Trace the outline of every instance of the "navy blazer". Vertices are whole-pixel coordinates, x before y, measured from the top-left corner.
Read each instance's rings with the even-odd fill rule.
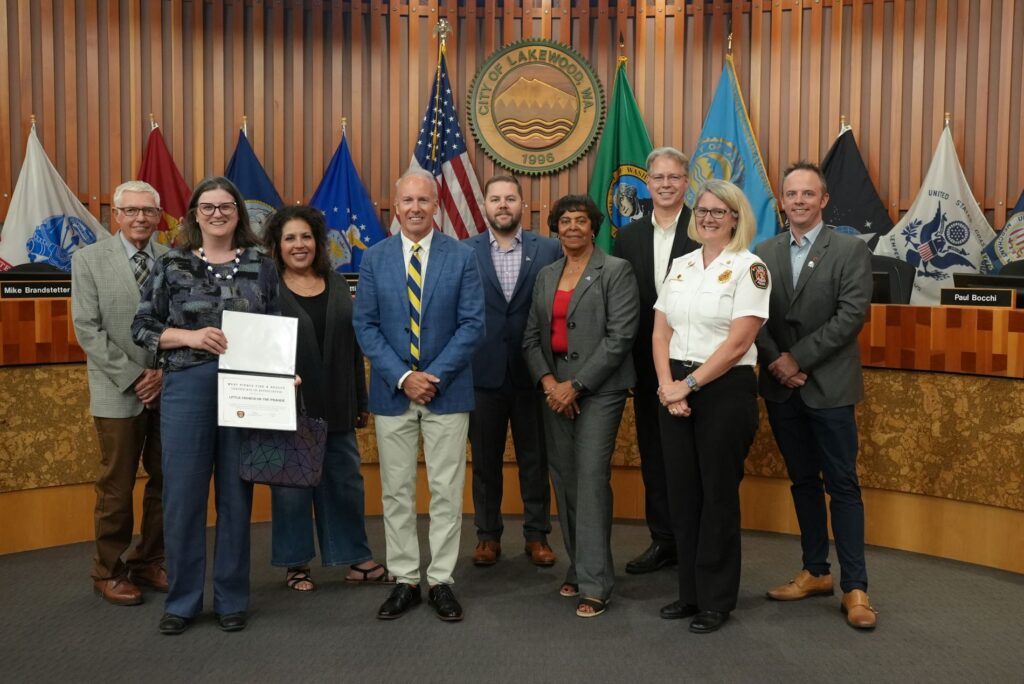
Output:
[[[511,300],[507,301],[494,267],[489,230],[470,238],[468,243],[475,253],[482,280],[485,306],[485,339],[473,358],[473,373],[474,385],[479,388],[494,389],[502,387],[507,376],[513,387],[524,389],[533,388],[522,352],[522,338],[532,300],[534,286],[539,270],[562,257],[560,244],[556,239],[546,238],[524,229],[521,234],[521,266]]]
[[[428,406],[432,412],[442,414],[472,411],[474,405],[471,359],[484,334],[483,294],[476,260],[471,249],[443,233],[435,232],[432,238],[421,297],[420,370],[439,377],[438,393]],[[355,331],[363,354],[371,363],[369,406],[371,413],[388,416],[400,415],[409,408],[409,398],[396,386],[401,377],[411,369],[409,301],[406,286],[406,268],[400,235],[396,235],[369,248],[362,257],[354,314]]]

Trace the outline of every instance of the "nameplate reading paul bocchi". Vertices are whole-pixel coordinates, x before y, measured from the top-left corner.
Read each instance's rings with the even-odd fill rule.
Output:
[[[69,298],[71,294],[71,281],[66,282],[54,281],[5,281],[0,286],[0,298],[7,299],[48,299]]]
[[[941,292],[941,305],[946,306],[988,307],[1005,308],[1012,308],[1014,304],[1014,291],[1009,289],[965,288],[943,288]]]

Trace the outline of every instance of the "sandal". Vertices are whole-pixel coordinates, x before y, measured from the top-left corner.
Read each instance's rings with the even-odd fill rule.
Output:
[[[559,592],[560,596],[569,598],[579,596],[579,585],[572,583],[566,582],[561,585]]]
[[[604,600],[593,598],[585,597],[580,599],[576,612],[576,615],[583,618],[590,618],[598,616],[606,611],[609,600]],[[583,611],[583,607],[589,607],[593,611]]]
[[[287,587],[293,590],[305,593],[313,591],[317,588],[310,575],[310,567],[302,567],[300,568],[291,568],[287,569],[286,582]],[[309,586],[299,586],[304,583]]]
[[[366,569],[350,566],[350,571],[361,574],[358,578],[346,576],[344,582],[356,584],[396,584],[396,578],[388,572],[387,568],[381,564],[377,563],[371,567]],[[378,570],[384,570],[380,575],[370,576]]]

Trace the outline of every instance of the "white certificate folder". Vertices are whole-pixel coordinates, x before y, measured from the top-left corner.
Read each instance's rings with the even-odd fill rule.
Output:
[[[224,311],[221,328],[227,340],[227,351],[219,357],[218,388],[218,426],[294,431],[296,427],[296,412],[294,383],[298,320],[294,318],[232,311]]]

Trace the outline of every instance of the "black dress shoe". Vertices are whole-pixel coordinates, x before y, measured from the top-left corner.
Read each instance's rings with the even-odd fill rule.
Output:
[[[247,614],[243,612],[230,613],[232,614],[217,615],[219,627],[222,631],[229,632],[234,632],[243,630],[247,625]]]
[[[395,619],[399,617],[412,607],[420,604],[422,600],[420,591],[417,585],[413,585],[405,583],[398,583],[391,592],[387,600],[383,603],[378,611],[377,617],[380,619]]]
[[[180,635],[187,629],[191,621],[190,619],[168,613],[163,614],[159,623],[159,630],[161,634],[168,635]]]
[[[653,542],[639,557],[628,562],[625,567],[626,572],[630,574],[644,574],[653,572],[663,567],[677,564],[676,546]]]
[[[729,618],[729,612],[707,611],[700,611],[689,625],[690,631],[696,633],[710,633],[718,630]]]
[[[449,585],[440,584],[433,587],[429,590],[429,602],[434,608],[439,618],[444,621],[459,621],[463,619],[463,611],[452,590]]]
[[[674,602],[662,607],[659,612],[660,617],[664,619],[681,619],[695,616],[700,612],[698,607],[690,604],[686,604],[678,600]]]

